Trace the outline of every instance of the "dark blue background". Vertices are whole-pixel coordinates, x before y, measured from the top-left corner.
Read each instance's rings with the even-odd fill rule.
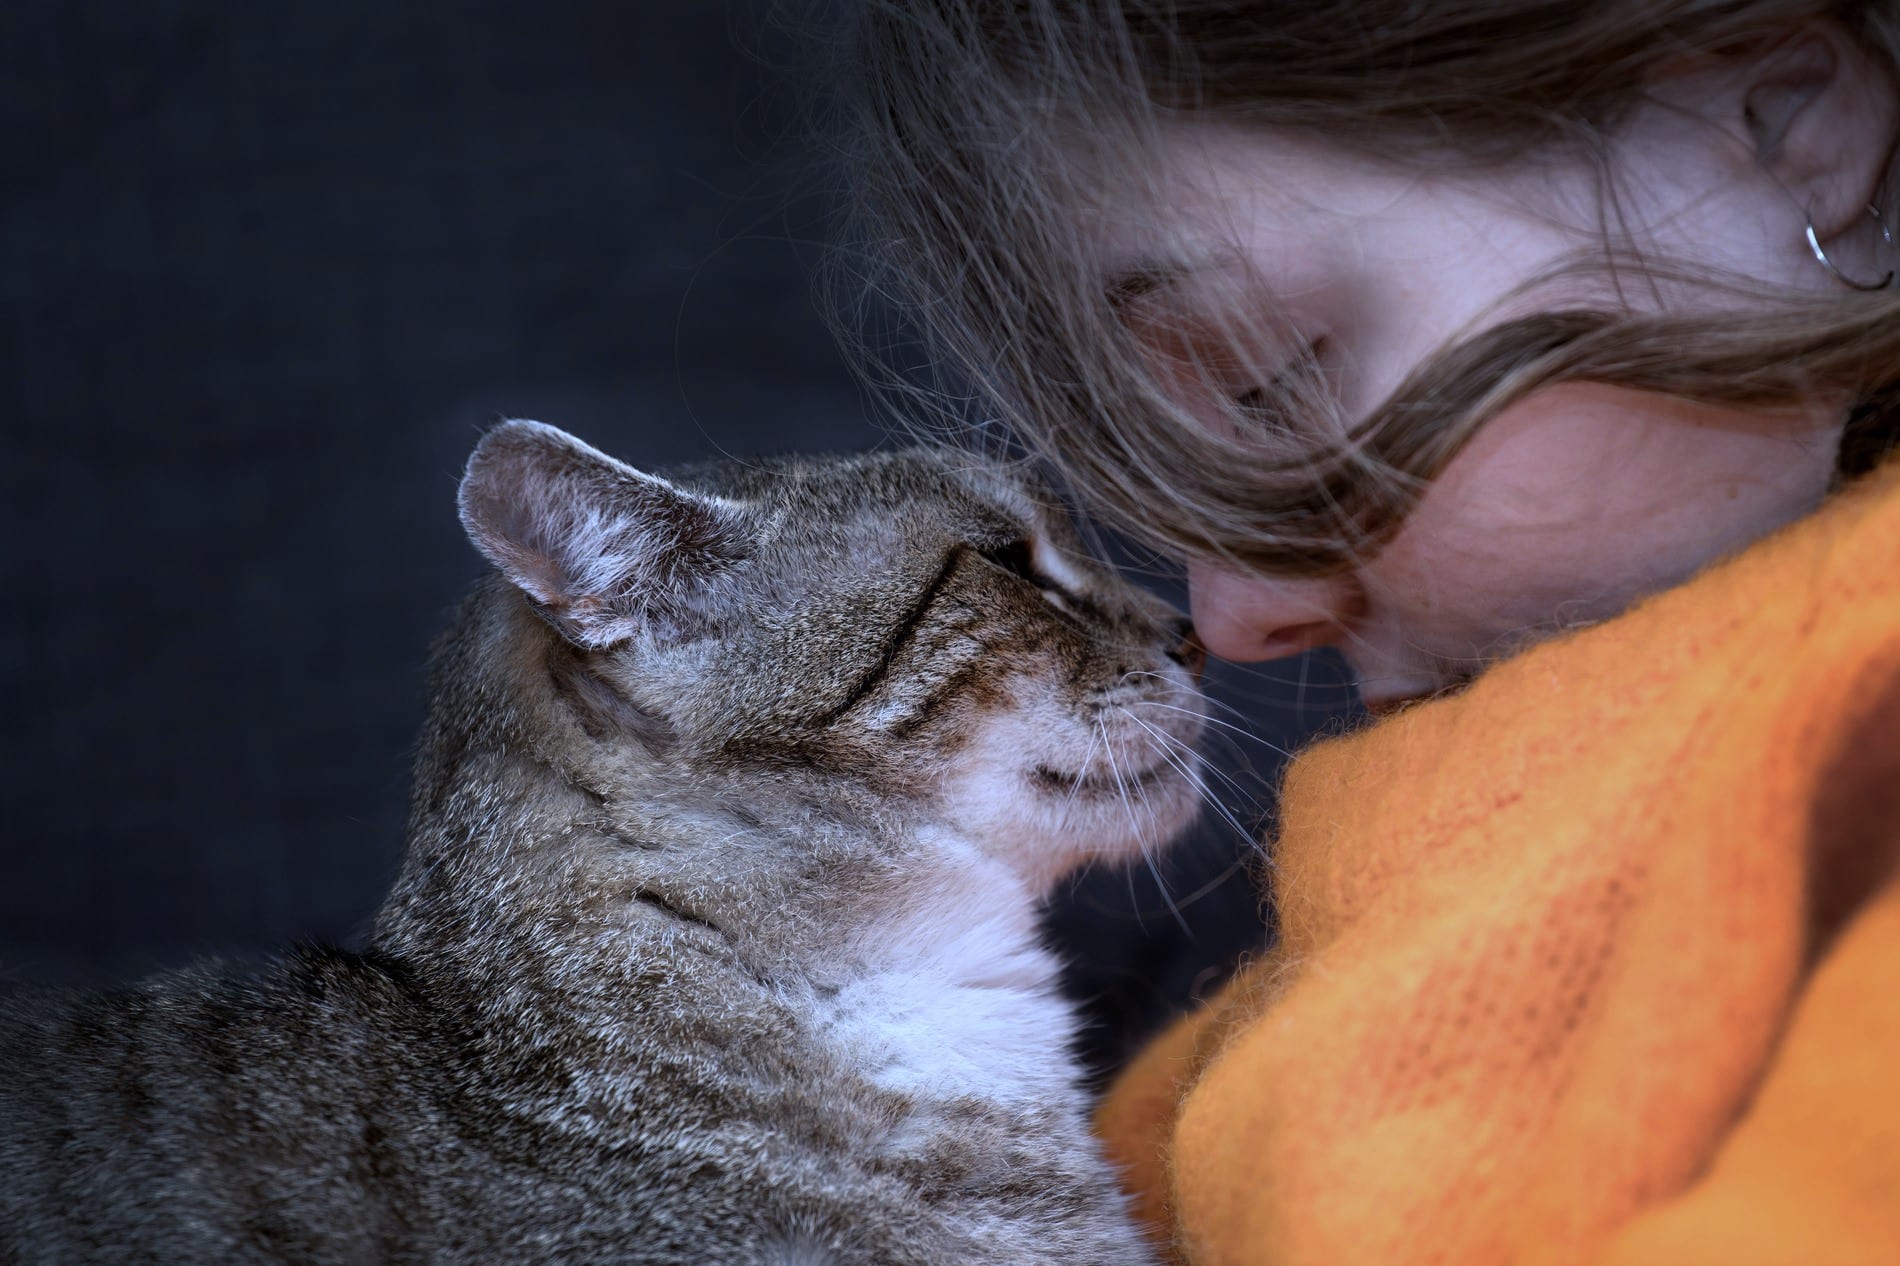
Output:
[[[425,650],[448,608],[481,570],[453,517],[455,476],[480,429],[499,415],[539,416],[642,466],[730,451],[864,447],[882,438],[815,310],[809,281],[838,177],[815,161],[824,148],[795,117],[832,14],[796,8],[773,23],[763,0],[502,0],[456,4],[226,0],[9,0],[0,11],[0,365],[9,393],[4,414],[0,781],[0,971],[11,977],[108,980],[206,952],[252,954],[295,938],[352,939],[396,867]],[[1095,1040],[1105,1059],[1262,936],[1237,837],[1213,831],[1169,863],[1168,891],[1189,901],[1177,922],[1146,872],[1093,878],[1060,902],[1054,923],[1078,964],[1074,983],[1105,1023]],[[1304,714],[1244,704],[1286,743],[1343,698],[1324,664]],[[1229,677],[1236,690],[1290,699],[1300,668]]]

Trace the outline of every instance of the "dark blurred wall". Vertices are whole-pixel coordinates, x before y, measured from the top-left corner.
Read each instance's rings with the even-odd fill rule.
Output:
[[[829,182],[791,118],[802,38],[764,25],[765,0],[502,0],[461,4],[223,0],[8,0],[0,13],[0,361],[6,384],[0,673],[6,704],[0,752],[0,973],[16,978],[108,979],[205,952],[251,953],[299,937],[350,940],[395,871],[426,644],[481,566],[454,521],[459,465],[482,427],[500,415],[542,417],[642,466],[729,451],[863,447],[881,438],[809,298]],[[1261,933],[1233,832],[1185,860],[1169,891],[1199,894],[1177,921],[1147,876],[1093,879],[1057,916],[1108,1023],[1176,997]],[[1285,742],[1342,698],[1336,677],[1298,693],[1285,674],[1253,692],[1312,702],[1306,714],[1276,713],[1270,728]]]

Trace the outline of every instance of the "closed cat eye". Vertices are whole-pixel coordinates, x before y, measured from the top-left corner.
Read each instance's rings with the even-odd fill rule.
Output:
[[[1036,566],[1033,547],[1028,538],[1017,538],[1001,545],[978,548],[977,553],[988,562],[1032,584],[1051,598],[1067,601],[1075,597],[1067,589]]]
[[[1031,543],[1027,538],[1018,538],[1001,545],[979,548],[977,552],[986,560],[1008,572],[1039,584],[1044,583],[1035,568]]]

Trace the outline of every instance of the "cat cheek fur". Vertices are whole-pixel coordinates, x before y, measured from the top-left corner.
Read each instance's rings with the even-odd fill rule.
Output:
[[[964,833],[1013,863],[1035,888],[1045,891],[1084,862],[1123,859],[1159,850],[1180,834],[1200,808],[1199,756],[1194,747],[1202,726],[1197,693],[1183,671],[1157,654],[1153,662],[1132,671],[1143,679],[1141,688],[1122,701],[1096,699],[1080,705],[1044,683],[1024,683],[1031,691],[1040,685],[1042,697],[985,719],[947,773],[944,793],[949,812]]]

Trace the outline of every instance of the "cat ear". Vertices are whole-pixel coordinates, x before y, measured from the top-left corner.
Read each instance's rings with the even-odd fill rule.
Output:
[[[486,433],[472,454],[458,494],[460,517],[472,543],[574,643],[591,649],[612,645],[645,629],[672,624],[684,611],[685,600],[703,579],[743,557],[740,510],[729,502],[687,491],[618,461],[556,428],[528,420],[508,420]]]

